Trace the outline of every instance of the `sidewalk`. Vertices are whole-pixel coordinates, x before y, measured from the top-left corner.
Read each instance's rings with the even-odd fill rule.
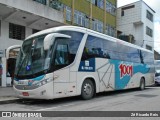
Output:
[[[14,101],[18,100],[18,97],[17,99],[13,90],[13,87],[0,87],[0,104],[4,104],[16,102]]]

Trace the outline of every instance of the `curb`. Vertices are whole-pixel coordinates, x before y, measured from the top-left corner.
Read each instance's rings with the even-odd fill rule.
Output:
[[[3,104],[15,103],[18,99],[19,101],[19,98],[9,97],[5,97],[1,98],[0,96],[0,105]],[[1,99],[2,99],[2,100],[1,101]]]

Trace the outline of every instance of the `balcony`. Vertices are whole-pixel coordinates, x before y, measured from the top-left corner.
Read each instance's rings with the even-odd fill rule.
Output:
[[[132,24],[136,25],[140,25],[144,23],[141,21],[137,21]]]
[[[3,20],[10,22],[14,22],[14,21],[19,23],[24,24],[29,27],[32,28],[40,30],[49,28],[57,26],[64,25],[64,19],[63,12],[59,11],[59,7],[60,3],[53,3],[55,2],[47,3],[50,1],[46,0],[18,0],[14,1],[8,0],[0,0],[0,18]],[[55,8],[57,9],[52,9]]]

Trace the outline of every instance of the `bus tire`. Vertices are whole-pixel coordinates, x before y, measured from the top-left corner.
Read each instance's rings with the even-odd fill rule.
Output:
[[[81,95],[82,99],[86,100],[90,100],[89,99],[93,98],[93,97],[95,93],[95,88],[93,82],[89,79],[87,79],[83,82],[81,90]]]
[[[141,78],[140,83],[139,89],[142,90],[146,89],[145,88],[145,79],[143,78]]]

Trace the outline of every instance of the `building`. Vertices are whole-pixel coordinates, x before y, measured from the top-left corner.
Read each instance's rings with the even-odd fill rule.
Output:
[[[7,75],[6,60],[6,50],[9,46],[16,45],[21,45],[24,39],[28,36],[32,34],[41,30],[62,25],[73,25],[85,27],[112,36],[116,36],[116,16],[117,0],[0,0],[0,85],[5,87],[8,83],[6,75]],[[16,51],[11,51],[10,55],[14,56],[16,53]]]
[[[96,31],[116,37],[116,16],[117,0],[60,0],[66,10],[66,23],[68,24],[80,26],[95,30]]]
[[[117,35],[119,38],[132,43],[140,46],[150,50],[153,51],[154,51],[154,25],[153,20],[154,22],[154,17],[155,11],[147,5],[144,1],[140,0],[140,1],[130,4],[123,6],[117,9]]]

